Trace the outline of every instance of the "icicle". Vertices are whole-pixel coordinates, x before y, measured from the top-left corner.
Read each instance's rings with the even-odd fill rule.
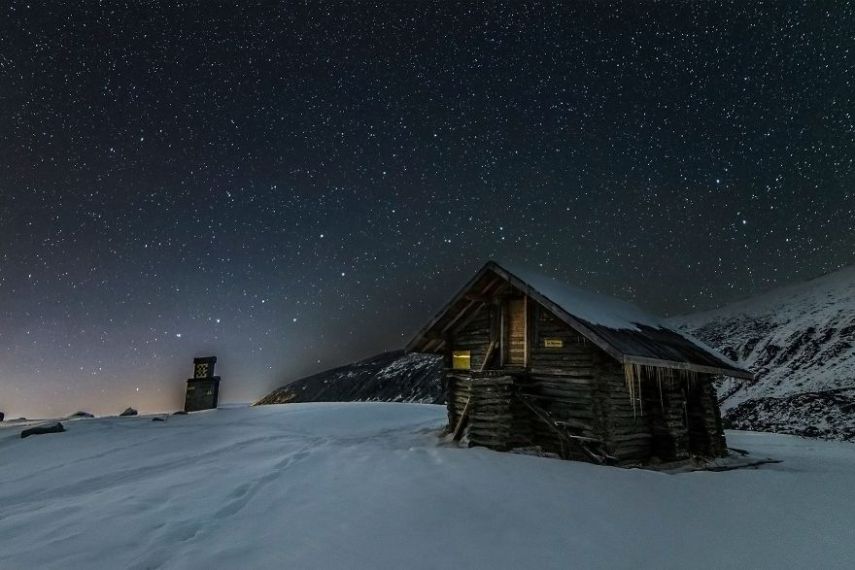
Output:
[[[633,410],[633,417],[636,417],[635,383],[634,380],[634,365],[630,363],[624,363],[624,369],[625,381],[628,391]]]

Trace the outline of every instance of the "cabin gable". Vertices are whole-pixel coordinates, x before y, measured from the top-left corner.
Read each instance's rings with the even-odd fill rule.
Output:
[[[547,307],[542,305],[515,287],[508,285],[495,289],[492,295],[483,296],[469,314],[456,319],[456,324],[443,337],[440,352],[444,355],[447,368],[454,368],[454,353],[468,353],[471,370],[506,368],[511,369],[539,369],[545,371],[578,363],[578,355],[591,355],[598,351],[605,358],[613,358],[557,316]]]

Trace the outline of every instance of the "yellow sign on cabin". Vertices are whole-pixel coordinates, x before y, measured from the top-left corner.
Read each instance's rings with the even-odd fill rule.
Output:
[[[549,348],[563,348],[564,344],[563,339],[553,338],[545,338],[544,341],[544,347]]]

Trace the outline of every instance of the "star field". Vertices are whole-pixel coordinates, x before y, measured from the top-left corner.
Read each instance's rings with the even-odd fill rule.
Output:
[[[11,1],[0,7],[0,403],[6,414],[52,415],[76,411],[117,412],[129,405],[151,410],[178,408],[194,355],[217,353],[225,400],[251,401],[285,380],[399,346],[488,258],[524,263],[584,287],[625,298],[662,315],[705,309],[791,281],[807,279],[855,262],[855,11],[850,4],[814,2],[747,3],[293,2],[224,8],[197,1],[174,6],[85,2],[62,6]]]

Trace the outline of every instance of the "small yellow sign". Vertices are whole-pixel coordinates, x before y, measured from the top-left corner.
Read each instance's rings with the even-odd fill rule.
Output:
[[[544,347],[549,348],[563,348],[564,344],[563,339],[551,338],[545,338],[544,341]]]

